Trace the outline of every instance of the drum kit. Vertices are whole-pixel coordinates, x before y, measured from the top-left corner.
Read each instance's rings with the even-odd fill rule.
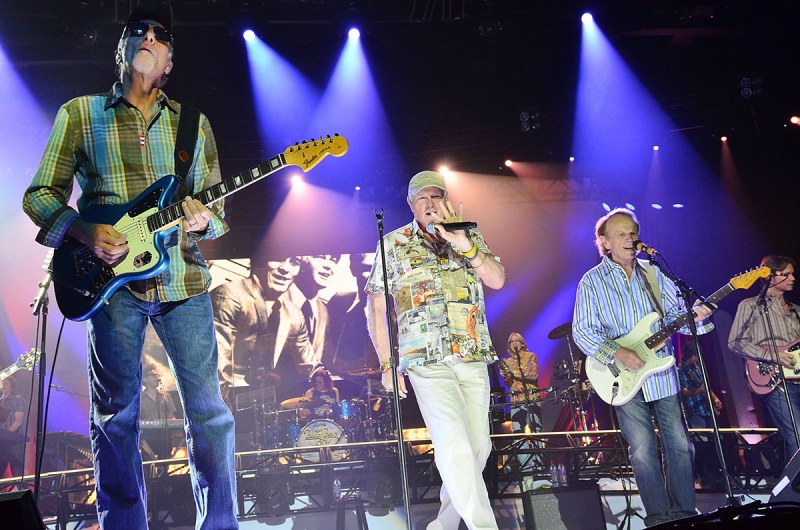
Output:
[[[392,394],[385,391],[378,380],[367,379],[368,384],[359,397],[343,399],[336,403],[310,399],[303,396],[285,399],[279,403],[273,398],[271,403],[261,403],[254,409],[259,418],[252,427],[252,450],[303,448],[390,439],[394,436]],[[346,374],[355,378],[368,378],[381,375],[378,369],[363,368]]]

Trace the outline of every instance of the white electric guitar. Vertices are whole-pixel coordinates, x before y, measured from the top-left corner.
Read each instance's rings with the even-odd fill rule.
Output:
[[[659,315],[654,312],[643,317],[627,335],[614,340],[619,344],[634,351],[645,363],[643,367],[635,371],[624,367],[614,359],[606,366],[593,357],[587,357],[586,374],[598,396],[607,403],[617,406],[627,403],[638,392],[646,378],[653,374],[665,371],[674,365],[675,359],[672,355],[660,356],[656,353],[672,335],[688,323],[688,318],[685,314],[656,332],[652,333],[653,326],[659,321]],[[747,272],[733,278],[723,287],[707,298],[708,303],[715,304],[736,289],[747,289],[759,278],[766,278],[770,273],[769,267],[763,266],[757,269]]]

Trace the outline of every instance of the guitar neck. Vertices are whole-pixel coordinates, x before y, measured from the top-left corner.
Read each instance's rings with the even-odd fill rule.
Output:
[[[684,314],[668,325],[664,327],[647,339],[645,340],[645,344],[652,349],[657,349],[657,347],[665,342],[675,333],[680,329],[689,323],[689,314]],[[729,283],[705,299],[709,303],[716,304],[736,289]],[[695,316],[692,311],[692,318]]]
[[[1,371],[0,372],[0,381],[4,380],[20,370],[20,367],[16,365],[18,364],[14,364],[9,366]]]
[[[245,171],[223,180],[219,183],[203,190],[191,196],[198,200],[205,205],[209,205],[277,171],[286,165],[286,160],[282,153],[262,163],[252,167]],[[183,219],[183,211],[180,203],[175,203],[147,217],[147,224],[150,231],[155,232],[171,226]]]

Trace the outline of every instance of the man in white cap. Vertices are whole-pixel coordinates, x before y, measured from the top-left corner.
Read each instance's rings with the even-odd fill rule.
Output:
[[[126,234],[86,216],[87,207],[128,204],[162,176],[175,174],[180,161],[187,165],[181,203],[183,218],[179,227],[165,236],[170,267],[155,278],[130,282],[115,292],[88,323],[91,432],[99,523],[105,529],[146,529],[148,525],[145,486],[139,443],[140,390],[142,383],[142,354],[146,325],[151,321],[169,356],[185,414],[185,427],[192,484],[197,510],[197,529],[225,530],[237,528],[233,416],[221,397],[217,369],[218,350],[209,295],[210,275],[195,242],[218,237],[227,232],[221,200],[210,209],[192,196],[221,182],[215,139],[207,119],[200,113],[197,124],[188,120],[195,134],[177,151],[178,122],[189,108],[167,98],[161,88],[173,67],[172,10],[167,2],[140,2],[134,7],[117,46],[117,81],[108,93],[75,98],[60,107],[40,165],[23,199],[24,210],[41,229],[36,241],[57,248],[68,235],[105,263],[116,264],[130,251]],[[67,202],[75,180],[82,190],[75,211]]]
[[[488,416],[490,387],[487,364],[497,360],[486,322],[483,285],[496,289],[503,286],[505,279],[504,269],[476,229],[446,231],[442,224],[462,221],[447,197],[446,183],[442,175],[433,171],[424,171],[414,175],[409,184],[407,202],[415,217],[411,223],[384,236],[388,288],[393,297],[398,329],[399,361],[398,393],[402,398],[407,395],[403,374],[408,374],[435,449],[436,461],[443,483],[440,493],[441,507],[436,519],[428,525],[428,530],[457,530],[462,518],[470,530],[497,529],[496,523],[482,475],[491,447]],[[383,264],[380,245],[366,287],[368,295],[368,329],[381,364],[382,382],[387,389],[393,390],[385,296]]]

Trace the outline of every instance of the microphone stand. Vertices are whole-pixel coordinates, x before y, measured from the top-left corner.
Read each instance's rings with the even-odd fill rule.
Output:
[[[397,427],[398,449],[400,468],[401,487],[403,494],[403,501],[406,514],[406,530],[412,530],[412,516],[408,482],[407,457],[405,450],[405,445],[401,413],[399,392],[398,388],[399,378],[397,371],[398,361],[398,353],[396,349],[396,343],[391,323],[392,302],[388,284],[388,274],[386,262],[386,254],[384,242],[383,211],[373,210],[376,218],[379,237],[379,243],[383,276],[384,292],[386,308],[386,316],[390,355],[390,367],[393,385],[394,411]]]
[[[44,392],[46,384],[46,341],[49,300],[48,291],[53,276],[50,267],[52,252],[51,250],[46,259],[46,275],[38,285],[40,290],[31,305],[33,316],[39,317],[41,325],[38,368],[37,415],[36,425],[37,429],[36,440],[34,447],[34,475],[33,490],[34,503],[38,504],[44,448]]]
[[[707,304],[704,298],[659,262],[651,255],[649,259],[650,264],[656,266],[667,278],[673,282],[678,289],[678,296],[683,299],[686,309],[685,318],[690,329],[696,350],[702,377],[702,382],[706,390],[706,399],[711,415],[714,442],[718,460],[723,473],[727,497],[724,507],[740,506],[739,500],[734,497],[724,457],[719,428],[716,416],[713,412],[714,406],[711,396],[711,390],[704,358],[698,336],[696,323],[690,301],[693,297],[700,300],[703,304]]]
[[[765,284],[760,293],[757,301],[757,305],[760,309],[768,336],[772,359],[773,364],[778,367],[779,381],[780,388],[783,393],[787,404],[790,420],[794,428],[794,435],[798,446],[800,446],[800,433],[797,425],[794,408],[790,397],[786,380],[784,368],[780,361],[779,352],[776,343],[774,330],[769,312],[768,303],[766,296],[769,288],[775,275],[775,271],[772,270],[770,276],[766,279]],[[787,461],[792,455],[787,455]]]

